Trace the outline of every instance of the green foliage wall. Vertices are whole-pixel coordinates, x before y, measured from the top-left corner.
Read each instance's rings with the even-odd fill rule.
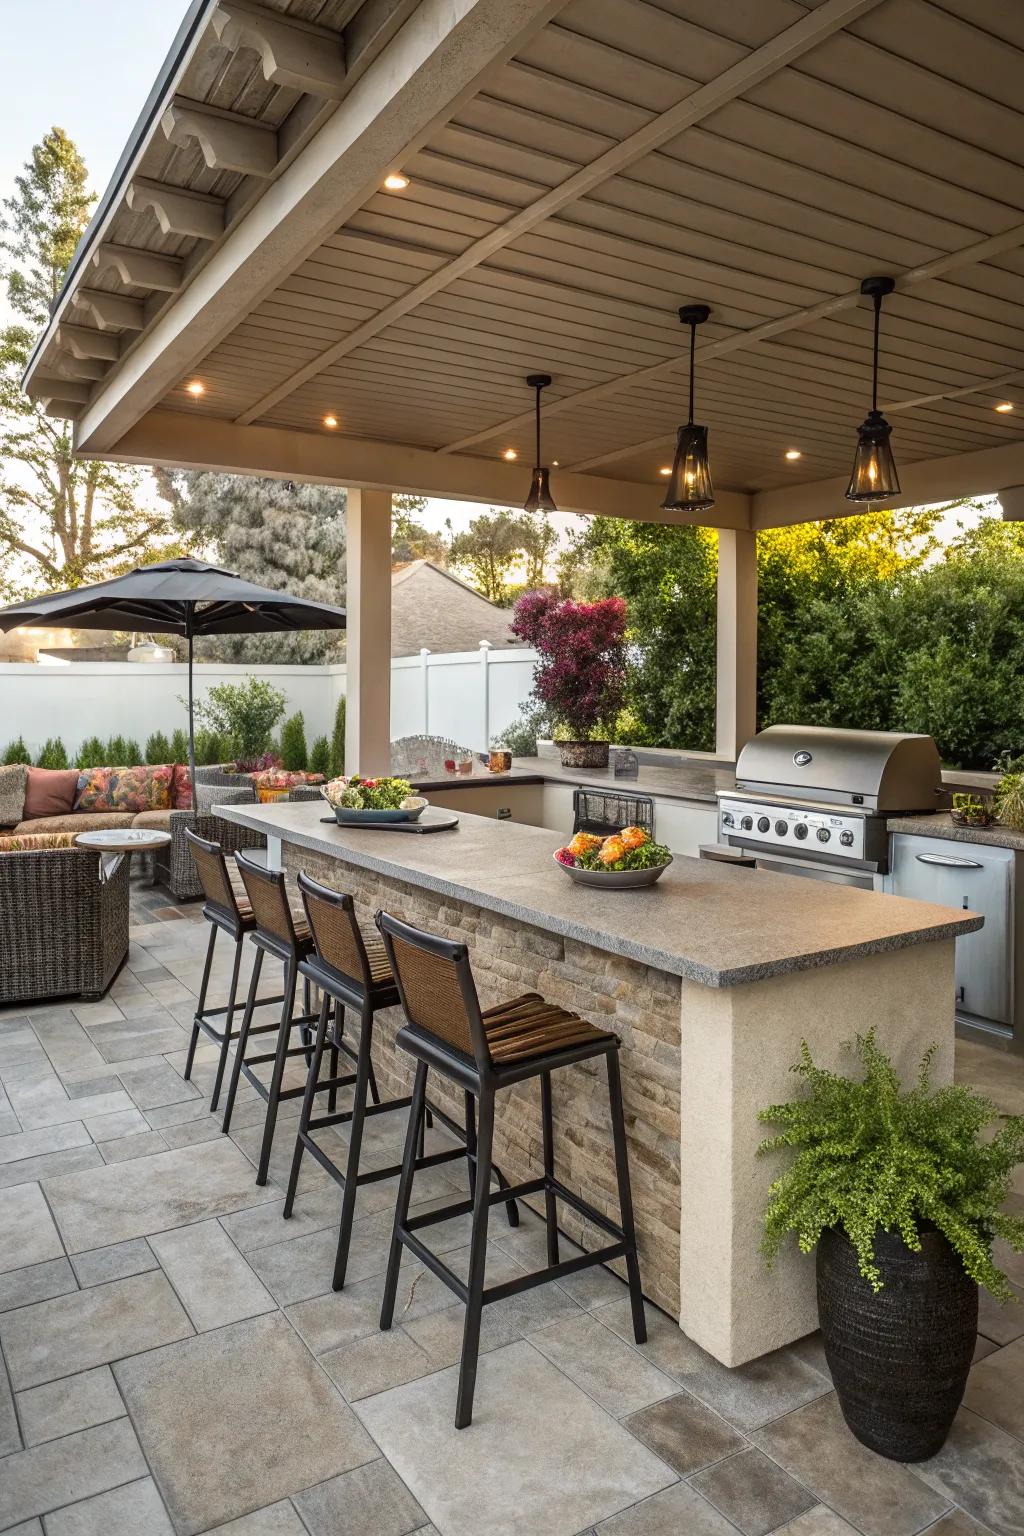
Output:
[[[1024,752],[1024,528],[988,516],[940,550],[933,533],[943,509],[908,510],[773,530],[758,536],[759,615],[758,626],[759,726],[785,721],[928,732],[949,766],[990,769],[999,755]],[[631,670],[627,704],[616,735],[639,743],[709,750],[714,746],[715,631],[717,539],[708,529],[662,527],[594,519],[564,564],[564,580],[583,596],[618,592],[630,608]]]

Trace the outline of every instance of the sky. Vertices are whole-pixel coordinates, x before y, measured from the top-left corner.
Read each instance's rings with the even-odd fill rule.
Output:
[[[186,10],[187,0],[60,0],[45,0],[33,6],[22,0],[0,0],[0,35],[3,39],[4,79],[0,99],[0,197],[8,196],[33,144],[52,126],[60,126],[76,141],[88,167],[92,187],[99,195],[105,188]],[[421,520],[440,531],[448,518],[458,532],[485,508],[473,503],[431,500]],[[581,519],[556,514],[555,521],[563,542]],[[5,297],[0,293],[0,325],[9,319]],[[965,515],[960,512],[943,531],[949,537]],[[524,471],[524,497],[529,471]]]

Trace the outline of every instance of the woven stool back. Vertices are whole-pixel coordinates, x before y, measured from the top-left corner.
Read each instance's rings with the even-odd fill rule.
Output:
[[[240,922],[241,918],[226,865],[222,848],[219,844],[202,839],[190,830],[186,829],[185,836],[193,857],[206,900],[213,905],[220,907],[232,915],[236,922]]]
[[[327,965],[366,991],[370,989],[372,982],[371,970],[364,941],[356,919],[353,898],[348,894],[335,891],[320,884],[301,871],[297,880],[317,956]]]
[[[406,1016],[412,1026],[430,1035],[443,1044],[476,1059],[479,1070],[487,1070],[491,1063],[480,1009],[466,946],[428,934],[380,910],[376,916]]]
[[[285,887],[285,875],[283,871],[270,871],[236,851],[235,857],[257,926],[261,930],[294,951],[297,944],[295,929]]]

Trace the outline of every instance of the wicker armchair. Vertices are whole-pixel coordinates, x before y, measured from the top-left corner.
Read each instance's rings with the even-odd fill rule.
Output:
[[[99,877],[99,854],[73,847],[0,852],[0,1003],[5,1004],[71,994],[95,997],[103,995],[127,956],[129,919],[129,859],[122,860],[112,878],[104,883]]]
[[[243,786],[221,789],[201,783],[197,784],[198,811],[178,810],[170,812],[171,842],[156,852],[156,879],[168,888],[177,901],[193,899],[203,896],[203,889],[185,834],[189,830],[207,841],[219,843],[227,855],[239,850],[261,849],[266,845],[262,833],[214,815],[213,804],[255,803],[255,790],[250,780],[245,780]]]

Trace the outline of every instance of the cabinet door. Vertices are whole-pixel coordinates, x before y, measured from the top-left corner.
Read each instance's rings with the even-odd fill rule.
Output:
[[[980,913],[985,919],[983,929],[956,939],[956,979],[958,1008],[968,1014],[1013,1027],[1013,884],[1015,857],[1013,850],[895,833],[893,839],[892,884],[893,894]]]

